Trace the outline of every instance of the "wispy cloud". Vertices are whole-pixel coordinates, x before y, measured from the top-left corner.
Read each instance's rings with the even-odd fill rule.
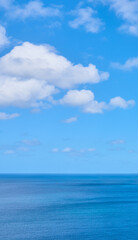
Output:
[[[76,122],[77,121],[77,117],[72,117],[62,121],[65,123],[69,123]]]
[[[119,62],[115,62],[111,64],[112,67],[118,69],[126,71],[128,70],[132,70],[134,68],[138,68],[138,57],[133,57],[135,58],[131,58],[127,60],[124,64],[120,64]]]
[[[118,140],[114,140],[110,142],[110,144],[115,145],[125,144],[125,140],[123,139],[116,139]]]
[[[72,148],[67,147],[63,149],[62,152],[67,153],[65,152],[69,153],[67,152],[72,152]]]
[[[37,139],[25,139],[20,142],[22,143],[29,146],[36,146],[40,145],[40,141]]]
[[[70,27],[76,29],[82,26],[87,32],[96,33],[100,31],[102,29],[103,25],[102,21],[97,17],[95,16],[97,12],[90,7],[84,7],[86,8],[78,7],[77,9],[71,12],[71,14],[75,16],[75,19],[69,22]]]
[[[3,112],[0,112],[0,120],[6,120],[16,118],[20,116],[20,114],[16,113],[12,114],[8,114]]]
[[[6,34],[6,30],[1,24],[0,26],[0,48],[1,48],[8,45],[10,41],[9,40],[9,39]]]
[[[80,154],[85,153],[91,153],[96,151],[96,148],[87,148],[89,149],[85,148],[79,149],[74,149],[69,147],[65,147],[67,148],[63,148],[61,151],[59,148],[54,148],[53,147],[52,152],[57,153],[57,152],[68,153],[76,153]]]
[[[97,150],[94,148],[90,148],[86,151],[91,152],[95,152]]]
[[[41,144],[39,140],[37,139],[25,139],[23,140],[22,140],[12,144],[4,144],[0,146],[0,150],[3,154],[7,155],[14,154],[18,154],[30,152],[35,149]]]
[[[60,151],[59,150],[58,148],[54,148],[53,147],[52,152],[56,153]]]
[[[0,0],[0,6],[4,8],[5,9],[8,16],[12,18],[27,19],[25,18],[33,17],[31,18],[40,17],[47,17],[60,16],[60,10],[57,6],[55,7],[51,7],[45,6],[43,2],[39,0],[37,0],[29,1],[28,3],[24,4],[20,4],[14,3],[15,1]]]
[[[7,150],[3,153],[6,155],[11,155],[17,153],[13,150]]]
[[[138,36],[138,1],[136,0],[101,0],[101,2],[109,4],[111,9],[115,11],[116,15],[124,21],[124,23],[119,27],[120,31],[126,32],[130,34]]]

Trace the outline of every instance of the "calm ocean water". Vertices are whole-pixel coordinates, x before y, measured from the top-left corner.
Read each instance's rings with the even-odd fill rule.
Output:
[[[101,240],[138,240],[138,176],[134,175],[114,176],[92,175],[94,176],[74,175],[11,175],[0,175],[0,240],[80,240],[84,239]]]

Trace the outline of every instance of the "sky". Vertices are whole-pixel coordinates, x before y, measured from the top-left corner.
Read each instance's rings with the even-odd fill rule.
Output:
[[[138,86],[138,0],[86,0],[82,1],[44,0],[0,0],[0,173],[61,173],[73,174],[77,173],[92,174],[111,173],[115,174],[138,173],[138,136],[137,132],[138,112],[138,96],[137,92]]]

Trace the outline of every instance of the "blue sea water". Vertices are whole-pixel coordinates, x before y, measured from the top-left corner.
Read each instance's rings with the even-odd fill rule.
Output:
[[[138,240],[138,175],[126,175],[122,176],[112,175],[45,175],[0,175],[0,240],[80,240],[84,239],[99,240]]]

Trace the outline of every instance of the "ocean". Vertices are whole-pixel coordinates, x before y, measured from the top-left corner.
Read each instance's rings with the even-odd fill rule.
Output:
[[[0,175],[0,240],[83,240],[138,240],[138,175]]]

